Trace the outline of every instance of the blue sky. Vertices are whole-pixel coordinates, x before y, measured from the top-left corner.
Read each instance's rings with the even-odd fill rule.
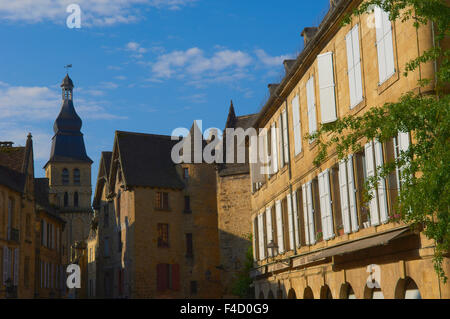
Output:
[[[28,131],[34,135],[36,177],[45,175],[42,168],[49,156],[53,124],[61,105],[59,84],[65,75],[64,64],[74,64],[70,74],[75,84],[74,101],[77,111],[83,120],[83,131],[89,156],[94,160],[93,184],[97,175],[97,167],[101,151],[112,150],[115,129],[168,135],[177,127],[189,128],[194,120],[203,120],[203,129],[210,127],[224,128],[231,98],[238,115],[257,113],[268,94],[267,84],[279,82],[284,72],[282,62],[286,58],[294,58],[304,47],[300,34],[305,26],[318,26],[328,7],[329,0],[304,1],[284,0],[277,1],[155,0],[33,0],[0,1],[0,140],[11,140],[20,145],[24,144]],[[66,6],[72,3],[80,4],[82,12],[81,29],[69,29],[66,25]]]

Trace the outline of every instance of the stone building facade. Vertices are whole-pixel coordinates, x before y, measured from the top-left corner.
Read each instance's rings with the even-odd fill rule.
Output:
[[[94,203],[99,219],[99,238],[98,261],[101,266],[100,288],[98,292],[101,296],[115,298],[220,298],[220,273],[217,267],[219,263],[215,169],[212,164],[173,164],[171,157],[171,151],[176,142],[169,136],[122,132],[116,132],[113,151],[110,155],[110,172],[100,171]],[[106,162],[105,152],[102,163]],[[107,168],[106,163],[101,170]]]
[[[54,135],[52,139],[51,157],[44,167],[46,177],[49,181],[51,204],[57,208],[61,217],[65,220],[66,226],[62,235],[63,240],[62,249],[67,257],[65,264],[69,263],[74,257],[76,253],[73,247],[75,243],[83,241],[88,237],[92,218],[91,197],[92,193],[91,186],[91,167],[92,161],[87,155],[81,130],[82,122],[75,110],[73,102],[73,82],[67,74],[61,85],[62,91],[62,105],[61,110],[54,124]]]
[[[434,77],[434,68],[430,62],[405,78],[401,71],[407,62],[431,47],[433,38],[431,25],[415,29],[412,22],[389,21],[388,15],[379,8],[360,17],[354,17],[349,25],[342,26],[341,20],[362,2],[355,0],[331,1],[331,8],[318,28],[306,28],[303,32],[305,47],[296,60],[285,61],[286,74],[281,83],[271,86],[271,96],[258,115],[253,126],[267,129],[265,137],[265,155],[272,160],[264,178],[259,178],[258,167],[250,169],[254,191],[251,198],[253,223],[255,268],[252,273],[258,298],[446,298],[450,298],[450,288],[439,280],[433,266],[434,243],[426,238],[421,230],[395,221],[394,205],[402,181],[398,172],[380,181],[372,200],[366,204],[362,196],[365,181],[381,163],[391,161],[415,139],[409,132],[401,132],[388,143],[360,140],[363,150],[340,162],[332,149],[326,160],[317,168],[312,161],[318,153],[318,145],[303,138],[308,133],[314,132],[320,123],[328,123],[349,114],[363,115],[370,107],[398,100],[403,93],[413,90],[426,94],[434,92],[433,84],[419,89],[418,79]],[[442,264],[447,274],[450,270],[450,261],[447,255]]]

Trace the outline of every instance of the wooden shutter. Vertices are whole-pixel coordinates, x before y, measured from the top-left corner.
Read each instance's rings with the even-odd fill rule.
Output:
[[[357,213],[356,198],[356,193],[354,173],[353,166],[353,155],[348,156],[347,165],[347,180],[349,200],[349,209],[351,221],[352,230],[353,232],[357,232],[359,230],[359,226]]]
[[[284,162],[285,164],[289,163],[289,142],[288,138],[287,113],[286,108],[282,113],[282,118],[283,136],[283,140],[284,158]]]
[[[277,131],[279,130],[277,130],[275,122],[274,122],[271,127],[271,142],[272,159],[271,164],[272,169],[271,172],[272,174],[278,172],[278,152]]]
[[[292,195],[293,208],[294,218],[294,226],[295,238],[296,246],[299,247],[300,247],[301,243],[300,239],[300,235],[299,224],[300,226],[298,209],[297,196],[297,191],[294,191]]]
[[[265,132],[263,136],[264,141],[264,145],[265,163],[265,173],[266,175],[270,175],[271,171],[271,164],[269,160],[269,151],[268,153],[269,147],[269,142],[267,134],[268,134],[266,129]]]
[[[347,234],[351,233],[350,211],[349,208],[348,190],[347,177],[347,164],[345,160],[344,160],[339,163],[339,181],[340,191],[341,207],[342,219],[344,228],[344,232]]]
[[[327,52],[323,54],[317,56],[318,62],[318,76],[320,95],[321,123],[328,123],[333,122],[337,120],[336,108],[335,91],[334,73],[333,66],[333,52]]]
[[[4,246],[3,247],[3,285],[6,285],[6,282],[8,278],[8,264],[9,266],[8,258],[9,256],[8,249],[9,251],[8,247]]]
[[[310,245],[309,234],[310,234],[309,229],[309,220],[308,207],[307,194],[307,190],[306,192],[307,185],[305,184],[306,185],[302,185],[302,193],[303,205],[304,219],[304,223],[305,241],[306,245]]]
[[[308,222],[309,233],[310,244],[313,245],[316,243],[315,227],[314,220],[314,214],[315,214],[313,206],[312,184],[312,182],[311,181],[307,183],[306,191],[307,199]]]
[[[261,214],[258,216],[258,220],[259,238],[259,254],[260,260],[264,260],[265,258],[265,254],[264,235],[264,231],[263,214]]]
[[[19,248],[15,248],[14,251],[14,267],[13,280],[14,286],[18,286],[19,284],[19,273],[20,257],[20,253]]]
[[[266,209],[266,213],[265,215],[266,219],[267,243],[270,243],[273,239],[273,231],[272,218],[271,209],[270,207]],[[268,251],[268,255],[273,258],[272,254],[272,250],[269,249]]]
[[[283,254],[285,250],[284,243],[283,223],[282,212],[281,201],[277,201],[275,206],[276,212],[277,240],[278,250],[279,254]]]
[[[288,224],[290,249],[293,250],[294,250],[294,233],[293,214],[292,209],[291,194],[288,194],[286,199],[287,201],[287,208]]]
[[[347,57],[349,86],[350,100],[350,109],[354,108],[363,98],[362,93],[362,81],[361,62],[360,55],[359,38],[359,34],[358,25],[355,25],[352,29],[346,36]]]
[[[257,239],[258,235],[257,224],[257,218],[253,218],[255,219],[252,219],[252,224],[253,234],[252,238],[253,252],[253,260],[256,261],[258,260],[258,255],[257,250],[258,252]]]
[[[160,292],[165,291],[167,288],[168,281],[167,264],[158,264],[157,267],[157,290]]]
[[[314,77],[312,76],[308,81],[306,84],[307,101],[309,129],[310,134],[314,133],[317,129],[316,111],[315,106],[315,96],[314,81]]]
[[[319,174],[318,178],[319,188],[320,204],[321,212],[322,228],[323,236],[324,240],[330,240],[334,235],[333,228],[331,198],[331,194],[329,178],[329,170],[326,170],[320,174]]]
[[[180,289],[180,268],[179,264],[173,264],[172,267],[172,289],[175,291],[179,291]]]
[[[365,145],[365,158],[367,174],[368,178],[375,176],[374,153],[373,142],[370,142]],[[370,213],[370,217],[371,225],[374,226],[379,225],[380,223],[378,211],[378,203],[376,193],[374,189],[371,189],[369,193],[372,198],[369,203]]]
[[[302,148],[301,125],[300,119],[299,102],[299,97],[297,94],[292,101],[291,105],[292,111],[293,121],[294,135],[295,155],[301,154]]]
[[[379,76],[380,84],[382,83],[395,73],[394,57],[393,46],[392,25],[389,19],[389,14],[384,11],[378,6],[375,9],[376,38],[378,60]]]
[[[283,126],[282,115],[280,114],[278,118],[277,137],[278,150],[279,158],[279,166],[280,168],[284,167],[285,162],[284,153],[284,145]]]
[[[378,181],[377,189],[379,205],[380,217],[382,223],[388,222],[389,216],[388,217],[387,195],[386,186],[386,182],[384,178],[379,178]],[[382,144],[377,140],[375,140],[374,145],[375,157],[375,161],[376,167],[380,167],[384,164]]]
[[[409,150],[410,140],[409,133],[399,132],[398,136],[397,137],[397,141],[398,145],[396,146],[396,150],[398,147],[398,155],[395,151],[395,156],[397,160],[401,152],[405,152]],[[396,168],[397,174],[397,181],[398,189],[400,192],[401,186],[403,183],[403,179],[401,176],[403,173],[403,168],[397,168],[399,167]],[[394,141],[395,143],[395,138]]]

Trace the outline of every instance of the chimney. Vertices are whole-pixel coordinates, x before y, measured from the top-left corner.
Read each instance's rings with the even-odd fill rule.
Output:
[[[269,88],[270,95],[273,95],[277,88],[278,88],[279,84],[268,84],[268,88]]]
[[[287,75],[290,70],[293,66],[295,64],[296,60],[284,60],[283,64],[284,64],[285,71],[286,75]]]
[[[304,39],[304,42],[305,48],[306,46],[313,37],[314,39],[315,34],[317,33],[318,29],[317,27],[307,27],[302,31],[301,35]]]
[[[13,142],[5,141],[0,141],[0,147],[12,147],[13,143],[14,144]]]

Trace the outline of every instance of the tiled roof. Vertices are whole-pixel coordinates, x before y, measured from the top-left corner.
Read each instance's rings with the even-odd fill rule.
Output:
[[[19,172],[8,167],[7,167],[0,165],[0,184],[8,187],[20,193],[24,192],[25,182],[25,175]]]
[[[26,149],[25,147],[0,147],[0,165],[7,167],[18,172],[22,172],[22,168],[23,166]]]

